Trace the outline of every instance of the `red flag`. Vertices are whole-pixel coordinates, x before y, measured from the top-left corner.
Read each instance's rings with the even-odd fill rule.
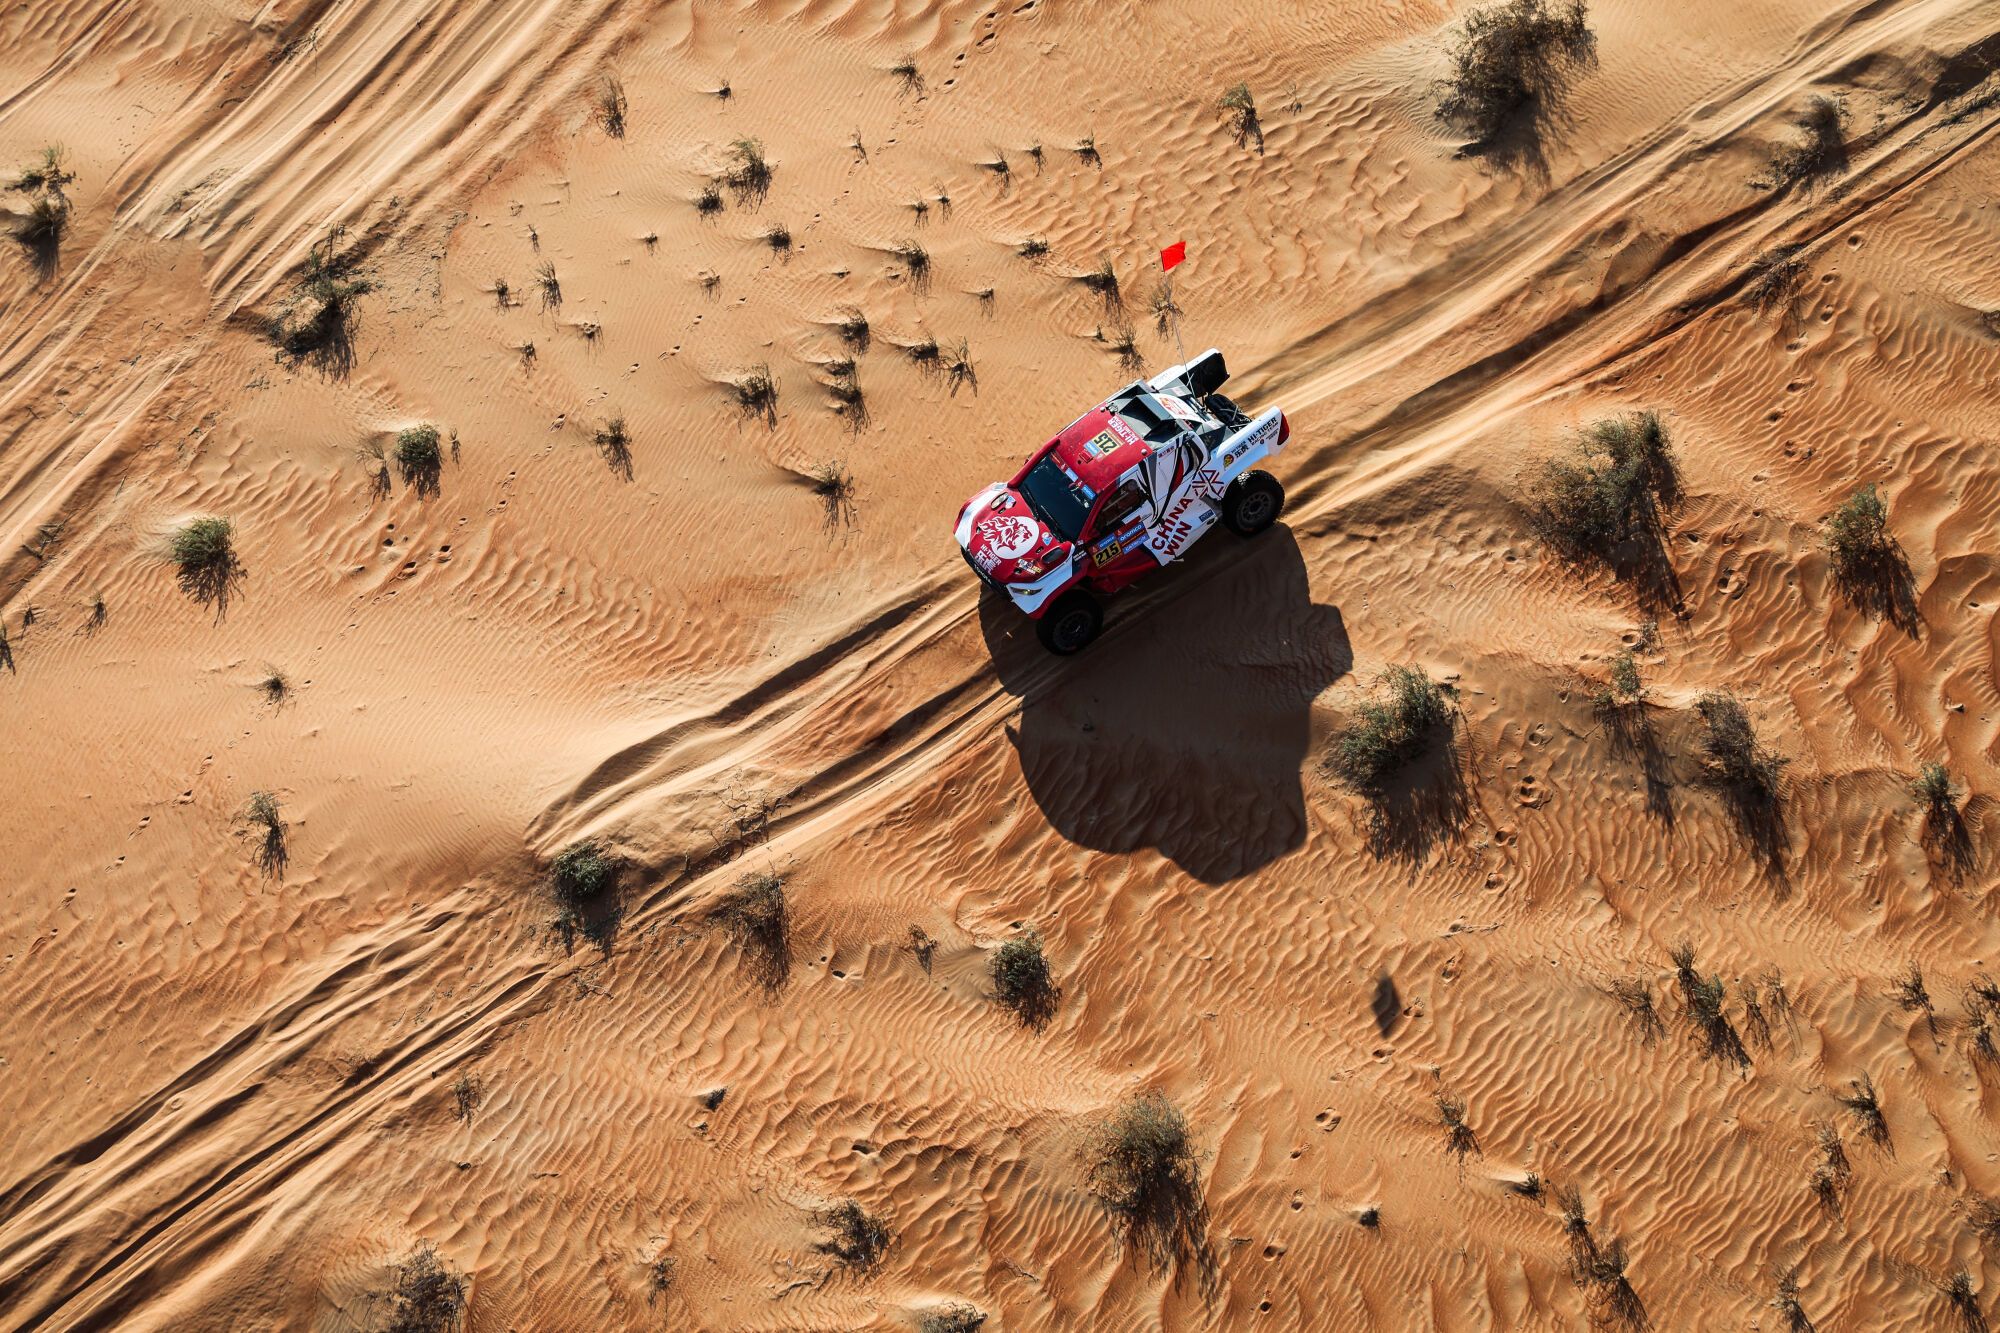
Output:
[[[1161,250],[1161,262],[1163,271],[1169,271],[1184,261],[1186,257],[1186,241],[1179,241]]]

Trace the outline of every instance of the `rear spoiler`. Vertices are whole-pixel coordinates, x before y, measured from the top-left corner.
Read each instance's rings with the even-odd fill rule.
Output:
[[[1166,390],[1178,384],[1184,386],[1191,397],[1202,398],[1215,391],[1227,380],[1229,373],[1222,353],[1217,349],[1211,349],[1183,365],[1172,367],[1156,376],[1148,383],[1157,390]]]

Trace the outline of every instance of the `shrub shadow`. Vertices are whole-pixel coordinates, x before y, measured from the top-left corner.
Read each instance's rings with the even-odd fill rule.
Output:
[[[985,589],[980,608],[982,627],[1001,685],[1022,700],[1020,718],[1009,729],[1029,792],[1053,828],[1072,842],[1117,854],[1152,847],[1200,881],[1217,885],[1250,873],[1303,844],[1306,821],[1301,769],[1311,742],[1311,701],[1352,668],[1352,651],[1339,609],[1314,603],[1302,553],[1291,531],[1280,524],[1245,547],[1219,532],[1190,557],[1187,568],[1155,574],[1170,595],[1150,598],[1137,589],[1106,601],[1109,636],[1073,659],[1053,659],[1039,646],[1033,624],[1001,594]]]
[[[1377,859],[1402,861],[1414,866],[1423,863],[1438,846],[1453,841],[1469,820],[1471,804],[1457,732],[1458,719],[1455,713],[1427,736],[1422,750],[1388,777],[1377,790],[1366,793],[1369,804],[1366,835],[1368,849]]]
[[[238,593],[247,576],[247,570],[231,552],[225,557],[179,567],[176,574],[177,581],[184,594],[201,605],[213,608],[214,620],[219,623],[225,618],[230,599]]]

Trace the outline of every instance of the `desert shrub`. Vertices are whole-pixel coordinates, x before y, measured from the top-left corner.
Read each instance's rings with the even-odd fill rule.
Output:
[[[775,427],[778,386],[767,364],[761,363],[730,383],[731,392],[739,410],[747,416],[764,420],[768,427]]]
[[[909,929],[909,948],[923,970],[927,975],[931,972],[937,943],[921,926],[912,924]]]
[[[1509,1182],[1508,1187],[1510,1191],[1521,1197],[1540,1203],[1544,1197],[1546,1184],[1539,1172],[1530,1170],[1522,1179]]]
[[[706,183],[695,198],[694,205],[699,216],[709,218],[723,212],[724,204],[720,188],[715,182]]]
[[[1117,325],[1105,340],[1107,348],[1116,356],[1122,369],[1135,371],[1143,368],[1144,360],[1137,346],[1135,331],[1128,325]]]
[[[1888,532],[1886,507],[1876,486],[1870,483],[1857,490],[1828,517],[1823,536],[1837,579],[1850,580],[1865,576],[1871,567],[1885,559],[1894,550],[1894,540]]]
[[[544,312],[559,309],[562,303],[563,295],[559,278],[552,261],[544,261],[537,266],[535,275],[540,297],[541,307]]]
[[[1592,1234],[1580,1189],[1574,1185],[1565,1185],[1556,1189],[1556,1197],[1562,1221],[1565,1239],[1571,1251],[1572,1267],[1577,1275],[1581,1276],[1589,1272],[1596,1258],[1597,1244]]]
[[[1583,0],[1507,0],[1475,12],[1459,30],[1449,56],[1451,68],[1442,85],[1437,114],[1442,122],[1470,138],[1474,152],[1492,149],[1510,137],[1535,145],[1559,118],[1573,78],[1594,64],[1594,44]]]
[[[88,610],[87,626],[92,630],[100,629],[107,623],[108,615],[107,604],[104,595],[100,592],[95,594]]]
[[[1651,1047],[1664,1032],[1664,1025],[1656,1009],[1650,988],[1642,977],[1619,978],[1611,984],[1610,993],[1624,1011],[1636,1030],[1642,1045]]]
[[[286,672],[274,665],[266,667],[266,674],[257,683],[256,687],[265,697],[266,701],[274,705],[282,703],[289,695],[291,688],[291,683]]]
[[[1678,500],[1678,477],[1669,436],[1657,413],[1647,411],[1600,420],[1588,428],[1568,453],[1546,460],[1528,481],[1526,498],[1531,521],[1538,533],[1568,559],[1614,560],[1622,543],[1656,533],[1663,511]]]
[[[899,83],[898,95],[921,95],[925,90],[924,80],[913,55],[905,55],[888,71]]]
[[[1101,169],[1101,156],[1093,133],[1082,137],[1072,150],[1082,164]]]
[[[1835,1099],[1853,1115],[1868,1138],[1879,1144],[1888,1142],[1888,1129],[1878,1094],[1869,1074],[1865,1072],[1859,1077],[1850,1081],[1849,1090],[1846,1094],[1835,1094]]]
[[[1162,1093],[1149,1091],[1130,1100],[1095,1131],[1089,1146],[1089,1187],[1109,1213],[1126,1244],[1141,1253],[1158,1269],[1202,1254],[1206,1249],[1207,1207],[1202,1192],[1199,1167],[1185,1118]]]
[[[656,1303],[671,1290],[677,1271],[677,1260],[671,1253],[661,1253],[654,1258],[648,1266],[648,1305]]]
[[[1012,172],[1011,165],[1004,153],[995,150],[994,155],[991,159],[978,163],[979,166],[993,174],[998,181],[1003,195],[1012,187]]]
[[[850,307],[843,311],[835,322],[834,327],[842,343],[858,353],[865,353],[871,344],[871,331],[869,322],[865,314],[857,308]]]
[[[1649,1319],[1642,1303],[1627,1275],[1628,1255],[1623,1241],[1614,1237],[1597,1248],[1585,1273],[1596,1292],[1596,1302],[1600,1308],[1600,1323],[1611,1328],[1636,1333],[1649,1327]]]
[[[781,256],[789,256],[794,239],[787,225],[779,223],[770,226],[764,233],[764,239],[774,254]]]
[[[969,342],[961,337],[942,353],[941,365],[950,393],[954,396],[960,387],[968,385],[976,392],[978,385],[976,371],[969,353]]]
[[[337,229],[310,247],[297,285],[272,322],[271,333],[281,355],[295,362],[308,361],[327,374],[340,375],[351,369],[354,358],[352,341],[359,298],[375,290],[375,282],[360,273],[352,256],[337,249],[341,234]]]
[[[395,1285],[389,1294],[390,1307],[386,1333],[454,1333],[462,1327],[466,1302],[464,1278],[449,1269],[428,1242],[424,1242],[397,1268]]]
[[[1744,290],[1744,300],[1758,310],[1764,312],[1789,308],[1801,292],[1807,272],[1803,245],[1789,244],[1777,247],[1760,257],[1752,264]]]
[[[1035,164],[1038,175],[1042,172],[1044,164],[1044,148],[1040,141],[1032,144],[1025,150]]]
[[[405,483],[415,489],[420,496],[437,494],[440,489],[442,458],[440,433],[434,425],[424,423],[401,430],[396,437],[394,453],[397,465]]]
[[[976,1307],[966,1303],[956,1302],[925,1313],[919,1320],[919,1333],[976,1333],[986,1322],[987,1315]]]
[[[22,168],[13,188],[23,191],[59,191],[76,179],[74,172],[68,169],[65,148],[59,144],[44,147],[35,159]]]
[[[1743,1067],[1750,1065],[1750,1057],[1725,1010],[1726,985],[1719,975],[1704,977],[1696,974],[1692,983],[1684,983],[1684,994],[1690,1018],[1703,1039],[1703,1055]]]
[[[1800,1289],[1796,1268],[1781,1275],[1778,1282],[1776,1295],[1770,1304],[1784,1319],[1784,1333],[1816,1333],[1815,1326],[1804,1310],[1800,1298]]]
[[[190,520],[177,529],[170,538],[170,555],[177,568],[177,579],[184,592],[203,604],[215,604],[219,614],[240,574],[240,566],[233,545],[233,524],[227,518],[208,516]]]
[[[1643,685],[1634,653],[1627,648],[1612,658],[1608,682],[1592,695],[1593,708],[1600,714],[1615,715],[1639,702],[1643,695]]]
[[[1017,254],[1022,257],[1032,259],[1047,255],[1051,247],[1045,237],[1034,235],[1026,238],[1017,245]]]
[[[617,76],[608,74],[600,80],[595,91],[594,104],[596,118],[610,137],[622,139],[626,133],[627,98],[621,82]]]
[[[1779,775],[1786,761],[1759,745],[1753,727],[1740,701],[1727,692],[1708,692],[1697,701],[1697,710],[1705,729],[1702,741],[1704,764],[1713,780],[1768,798],[1776,795]]]
[[[483,1090],[479,1081],[469,1073],[461,1073],[450,1086],[455,1118],[462,1123],[471,1123],[482,1096]]]
[[[866,395],[861,385],[853,361],[847,360],[828,365],[833,376],[824,385],[834,404],[834,409],[856,433],[865,429],[870,419]]]
[[[1378,680],[1387,697],[1363,702],[1356,711],[1356,719],[1335,736],[1329,762],[1339,779],[1356,792],[1370,795],[1380,792],[1397,772],[1426,749],[1437,729],[1447,724],[1451,711],[1443,690],[1422,668],[1410,664],[1389,667]]]
[[[990,957],[989,970],[999,1002],[1013,1010],[1024,1025],[1039,1029],[1053,1016],[1059,997],[1039,936],[1031,929],[1002,944]]]
[[[1475,1133],[1465,1118],[1466,1107],[1463,1101],[1441,1092],[1436,1095],[1435,1102],[1445,1134],[1447,1151],[1461,1160],[1468,1155],[1483,1156]]]
[[[1814,95],[1796,122],[1802,134],[1800,141],[1778,145],[1773,149],[1765,173],[1752,183],[1760,188],[1783,189],[1800,186],[1810,191],[1822,181],[1846,170],[1848,159],[1845,132],[1847,113],[1844,101],[1836,96]]]
[[[45,278],[53,274],[58,266],[62,241],[70,222],[71,207],[67,199],[57,193],[49,192],[37,196],[16,224],[16,237],[41,278]]]
[[[1906,1011],[1923,1014],[1933,1035],[1937,1030],[1937,1023],[1933,1001],[1928,992],[1927,986],[1920,964],[1912,960],[1903,973],[1893,980],[1891,989],[1898,1006]]]
[[[1242,147],[1253,142],[1260,155],[1264,149],[1264,137],[1254,98],[1246,83],[1240,82],[1227,89],[1218,101],[1218,109],[1223,115],[1230,128],[1237,146]]]
[[[2000,1202],[1990,1198],[1975,1195],[1970,1200],[1968,1207],[1968,1226],[1983,1243],[1990,1244],[2000,1243]]]
[[[281,877],[288,861],[287,828],[276,796],[268,791],[257,791],[252,794],[244,810],[243,818],[250,828],[255,844],[255,857],[260,873],[271,878]]]
[[[855,1200],[848,1199],[820,1212],[815,1219],[833,1232],[829,1239],[817,1243],[816,1248],[833,1256],[846,1266],[863,1270],[872,1269],[879,1263],[891,1240],[890,1232],[882,1220],[870,1214]]]
[[[1170,283],[1163,281],[1154,286],[1148,305],[1154,318],[1157,333],[1164,337],[1171,331],[1174,320],[1181,316],[1182,311],[1173,297]]]
[[[925,374],[935,373],[939,368],[941,359],[941,350],[934,336],[927,335],[916,342],[904,347],[904,354]]]
[[[1840,1182],[1824,1164],[1814,1167],[1808,1177],[1808,1188],[1817,1203],[1829,1213],[1837,1217],[1842,1213],[1842,1190]]]
[[[1927,762],[1921,768],[1918,776],[1910,786],[1910,794],[1923,805],[1931,816],[1947,816],[1955,814],[1960,792],[1945,765],[1939,762]]]
[[[1989,1326],[1981,1308],[1968,1271],[1959,1267],[1939,1286],[1955,1321],[1963,1333],[1987,1333]]]
[[[752,138],[739,138],[732,145],[732,158],[721,179],[736,197],[739,205],[755,205],[767,197],[774,172],[765,157],[761,142]]]
[[[835,527],[852,520],[855,483],[852,475],[839,460],[830,460],[816,465],[807,473],[807,480],[813,492],[822,502],[827,527]]]
[[[1107,309],[1118,309],[1122,304],[1122,293],[1113,262],[1109,257],[1105,257],[1096,268],[1078,276],[1076,281],[1097,296]]]
[[[916,240],[908,240],[895,247],[890,253],[904,266],[914,291],[922,292],[928,289],[932,270],[930,255]]]
[[[744,954],[746,966],[753,978],[768,991],[780,990],[788,978],[791,964],[791,928],[789,906],[783,880],[775,874],[751,872],[739,879],[733,889],[716,904],[713,914]]]
[[[594,443],[614,473],[626,480],[631,480],[633,473],[630,440],[625,419],[622,415],[614,415],[593,433]]]

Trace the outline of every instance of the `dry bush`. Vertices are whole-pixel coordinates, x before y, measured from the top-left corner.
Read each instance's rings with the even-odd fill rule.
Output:
[[[1644,977],[1614,979],[1609,991],[1629,1018],[1637,1032],[1642,1046],[1652,1046],[1664,1032],[1664,1025],[1656,1009],[1650,989]]]
[[[1096,268],[1076,277],[1075,281],[1097,295],[1108,311],[1122,308],[1122,293],[1113,262],[1109,257],[1105,257]]]
[[[563,296],[560,282],[552,261],[544,261],[537,266],[535,277],[539,292],[542,310],[546,312],[559,309],[562,303]]]
[[[1016,1014],[1024,1025],[1038,1030],[1046,1025],[1054,1015],[1061,993],[1054,981],[1038,934],[1031,929],[1002,944],[991,956],[989,968],[997,999]]]
[[[1900,1008],[1910,1012],[1919,1012],[1923,1014],[1933,1035],[1937,1032],[1937,1022],[1934,1005],[1928,991],[1921,967],[1917,962],[1911,961],[1903,973],[1893,980],[1891,990]]]
[[[871,341],[870,324],[865,314],[857,307],[849,307],[843,311],[835,322],[834,327],[842,343],[857,353],[865,353],[869,348]]]
[[[1018,256],[1031,259],[1043,257],[1049,253],[1050,245],[1045,237],[1037,235],[1028,237],[1016,246]]]
[[[1800,1287],[1797,1276],[1797,1270],[1793,1269],[1780,1276],[1776,1296],[1770,1303],[1772,1308],[1778,1311],[1784,1320],[1784,1333],[1816,1333],[1815,1326],[1804,1310],[1800,1298]]]
[[[1101,170],[1101,157],[1093,132],[1082,137],[1072,150],[1082,164]]]
[[[68,169],[66,149],[60,143],[43,147],[38,157],[22,168],[12,188],[25,192],[60,191],[76,179],[75,173]]]
[[[1539,163],[1542,142],[1560,121],[1572,81],[1595,64],[1595,45],[1583,0],[1509,0],[1475,12],[1458,32],[1450,56],[1451,69],[1441,86],[1438,119],[1469,138],[1468,152],[1493,155],[1507,162]]]
[[[629,482],[633,476],[633,466],[629,435],[625,418],[621,415],[614,415],[593,433],[594,443],[614,474]]]
[[[738,409],[746,416],[763,420],[768,427],[775,428],[778,397],[778,386],[767,364],[761,363],[730,382],[730,389]]]
[[[482,1085],[474,1076],[462,1072],[451,1086],[455,1118],[460,1122],[469,1124],[472,1120],[483,1095]]]
[[[52,191],[38,195],[15,224],[15,235],[40,281],[53,277],[59,267],[61,247],[71,219],[71,204],[59,193]]]
[[[1447,1151],[1462,1161],[1467,1155],[1483,1156],[1476,1134],[1465,1118],[1466,1107],[1462,1100],[1441,1092],[1435,1095],[1435,1103],[1446,1138]]]
[[[265,697],[266,701],[274,706],[282,704],[290,694],[291,683],[287,673],[275,665],[267,665],[266,674],[257,682],[256,687]]]
[[[1572,1184],[1556,1189],[1556,1197],[1561,1216],[1565,1238],[1570,1250],[1573,1272],[1580,1278],[1589,1272],[1596,1259],[1597,1245],[1591,1231],[1580,1189]]]
[[[1981,1308],[1968,1271],[1959,1267],[1940,1286],[1956,1325],[1965,1333],[1987,1333],[1989,1326]]]
[[[1121,368],[1131,372],[1143,369],[1144,359],[1137,346],[1135,332],[1129,324],[1122,324],[1114,327],[1111,333],[1105,340],[1107,348],[1116,355]]]
[[[899,81],[899,96],[910,95],[921,96],[925,90],[925,83],[913,54],[902,57],[888,72]]]
[[[1702,744],[1705,768],[1715,781],[1769,798],[1776,797],[1780,773],[1787,761],[1762,747],[1740,701],[1727,692],[1711,692],[1700,696],[1696,707],[1705,728]]]
[[[1149,307],[1154,318],[1157,333],[1163,337],[1171,332],[1174,321],[1181,316],[1182,310],[1174,299],[1170,282],[1162,280],[1154,288],[1149,301]]]
[[[794,241],[787,225],[777,222],[766,229],[763,238],[774,254],[783,257],[789,256]]]
[[[806,474],[809,485],[822,504],[826,526],[832,528],[853,522],[855,479],[840,460],[830,460],[816,465]]]
[[[1627,1276],[1628,1257],[1623,1241],[1615,1237],[1596,1249],[1586,1275],[1595,1292],[1595,1303],[1599,1308],[1599,1326],[1639,1333],[1651,1325],[1643,1304]]]
[[[615,74],[607,74],[599,81],[594,94],[595,117],[610,137],[622,139],[626,133],[627,98],[621,82]]]
[[[1824,541],[1837,576],[1851,578],[1885,555],[1895,544],[1886,527],[1886,507],[1875,484],[1870,483],[1857,490],[1832,513],[1826,524]]]
[[[908,240],[893,248],[890,253],[903,265],[911,283],[912,289],[920,293],[928,290],[932,269],[930,255],[916,240]]]
[[[783,880],[772,873],[746,873],[712,910],[712,918],[721,923],[745,956],[745,964],[751,975],[766,991],[775,992],[783,987],[791,969],[791,927],[789,906]]]
[[[819,1212],[815,1220],[832,1232],[831,1237],[816,1244],[816,1248],[833,1256],[845,1266],[866,1271],[878,1265],[892,1238],[885,1222],[869,1213],[855,1200],[848,1199]]]
[[[288,862],[287,826],[282,818],[279,803],[275,795],[266,790],[252,793],[243,813],[244,822],[249,825],[256,843],[255,858],[260,871],[266,878],[281,878]]]
[[[383,1333],[454,1333],[463,1327],[466,1302],[465,1279],[446,1266],[429,1242],[422,1242],[397,1269],[395,1286],[388,1294],[390,1309]]]
[[[1870,1075],[1865,1072],[1858,1079],[1850,1080],[1849,1091],[1845,1094],[1834,1094],[1834,1099],[1850,1111],[1868,1138],[1879,1145],[1887,1145],[1889,1138],[1889,1131],[1877,1092]]]
[[[851,429],[857,433],[866,428],[870,419],[866,396],[859,383],[855,365],[850,359],[830,364],[831,378],[824,386],[834,403],[834,410],[841,415]]]
[[[976,1333],[985,1323],[987,1315],[974,1306],[960,1301],[923,1313],[918,1324],[919,1333]]]
[[[724,203],[719,185],[713,181],[704,185],[694,202],[698,215],[705,218],[711,218],[721,213],[724,208]]]
[[[953,397],[961,386],[970,386],[976,395],[978,387],[977,373],[969,354],[969,342],[963,337],[942,352],[941,367],[950,392]]]
[[[753,206],[761,203],[768,194],[774,172],[766,158],[760,141],[752,138],[739,138],[731,146],[732,160],[722,173],[722,181],[736,197],[738,205]]]
[[[1825,179],[1844,173],[1849,163],[1845,133],[1847,114],[1844,100],[1837,96],[1814,95],[1797,121],[1803,137],[1797,142],[1775,146],[1764,174],[1752,182],[1757,188],[1782,190],[1798,186],[1812,192]]]
[[[595,839],[584,838],[568,845],[551,861],[546,883],[558,909],[554,928],[567,947],[572,947],[579,934],[608,952],[618,926],[619,908],[616,891],[619,869],[617,863]]]
[[[1780,245],[1762,256],[1752,264],[1744,289],[1744,300],[1758,310],[1767,313],[1773,310],[1790,309],[1802,291],[1807,271],[1803,246],[1795,244]]]
[[[1160,1270],[1190,1259],[1200,1262],[1205,1254],[1208,1211],[1202,1191],[1199,1167],[1185,1118],[1162,1093],[1148,1091],[1127,1102],[1094,1133],[1089,1148],[1089,1187],[1109,1212],[1124,1241]]]

